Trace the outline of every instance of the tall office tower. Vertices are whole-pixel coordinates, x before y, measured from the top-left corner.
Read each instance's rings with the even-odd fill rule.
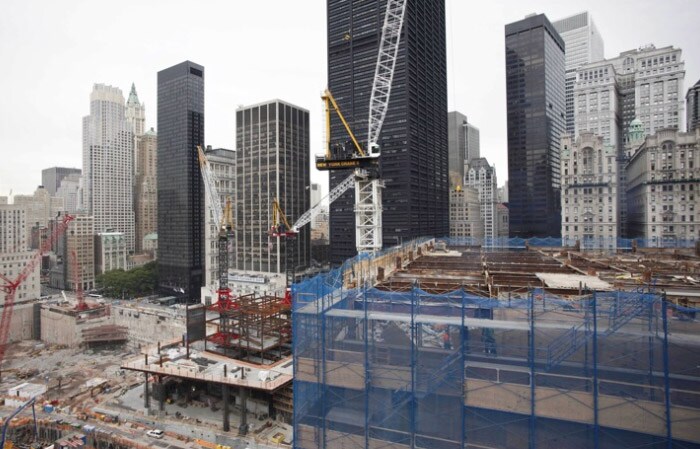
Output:
[[[565,88],[566,98],[566,132],[573,135],[575,131],[574,121],[575,117],[574,106],[574,86],[576,79],[576,70],[583,65],[604,59],[604,45],[603,40],[595,25],[591,16],[588,12],[582,12],[551,23],[565,42],[565,56],[566,84]]]
[[[0,204],[0,241],[0,254],[23,252],[29,249],[29,242],[27,239],[27,210],[25,206],[16,204],[11,205],[5,204]]]
[[[457,111],[448,112],[448,138],[449,170],[450,188],[453,189],[459,185],[463,185],[465,174],[465,163],[480,157],[479,129],[469,123],[465,115]]]
[[[49,193],[43,186],[39,186],[36,190],[33,195],[14,195],[14,204],[22,206],[26,209],[26,236],[28,244],[36,249],[39,246],[31,244],[37,240],[32,239],[32,234],[36,228],[46,228],[50,220],[56,217],[58,213],[65,210],[63,198],[52,196]]]
[[[8,279],[14,281],[27,264],[34,256],[34,251],[29,250],[30,243],[27,239],[27,209],[25,205],[14,204],[10,205],[5,203],[0,205],[0,273]],[[20,285],[15,294],[15,302],[38,298],[40,294],[40,264],[37,264],[30,276]],[[0,304],[4,304],[7,294],[6,290],[0,289]]]
[[[199,299],[200,289],[204,284],[204,223],[205,213],[204,188],[196,148],[204,145],[204,67],[190,61],[186,61],[158,72],[158,126],[157,174],[158,216],[158,282],[161,289],[184,292],[188,299]]]
[[[312,207],[319,203],[320,202],[322,198],[322,194],[321,185],[317,183],[312,183],[310,187],[310,203]]]
[[[70,223],[63,236],[63,263],[65,276],[64,281],[65,288],[72,290],[76,290],[78,278],[81,280],[83,290],[89,290],[95,288],[95,253],[94,249],[96,232],[95,227],[95,221],[93,217],[84,215],[78,215]],[[72,253],[76,256],[77,264],[71,263]],[[78,277],[74,269],[80,270],[80,276]]]
[[[42,170],[42,185],[44,186],[51,196],[56,196],[56,193],[61,184],[62,179],[70,175],[81,175],[81,170],[77,168],[52,167]]]
[[[140,136],[137,141],[135,171],[134,200],[135,218],[135,248],[138,253],[143,251],[143,238],[150,233],[157,232],[158,216],[157,180],[158,140],[157,133],[152,128]]]
[[[483,224],[484,237],[488,239],[493,239],[498,237],[497,216],[496,216],[498,200],[498,190],[495,166],[491,166],[486,158],[473,159],[465,166],[467,171],[464,181],[465,186],[474,188],[479,192],[480,213]]]
[[[602,137],[589,132],[584,132],[574,140],[569,134],[562,137],[561,169],[562,173],[561,196],[563,220],[561,234],[567,244],[572,244],[577,240],[587,247],[600,248],[615,248],[618,235],[618,203],[617,199],[618,179],[617,171],[618,167],[616,153],[612,147],[604,145]]]
[[[480,239],[484,238],[484,222],[481,217],[480,210],[479,192],[476,188],[468,187],[463,187],[458,187],[450,191],[449,209],[450,213],[450,231],[449,236],[454,238],[465,237],[470,237]]]
[[[420,236],[441,236],[449,233],[449,186],[448,171],[445,0],[408,0],[388,110],[380,136],[382,176],[386,186],[383,192],[383,242],[387,247]],[[360,142],[366,142],[370,98],[386,1],[328,0],[328,86]],[[330,205],[331,262],[338,263],[356,254],[355,233],[354,191],[350,191]],[[344,144],[348,139],[340,121],[334,117],[331,127],[332,144]],[[334,187],[350,173],[343,171],[330,174],[330,188]]]
[[[310,231],[308,226],[302,228],[296,239],[286,241],[269,237],[269,231],[272,225],[272,202],[277,198],[291,225],[302,214],[310,208],[310,165],[309,111],[279,100],[272,101],[239,108],[236,112],[236,168],[237,172],[236,199],[235,203],[237,232],[236,246],[234,251],[237,256],[236,266],[238,270],[281,273],[285,271],[286,249],[291,242],[296,245],[296,256],[295,267],[308,267],[310,260]]]
[[[220,196],[219,200],[223,210],[227,201],[231,202],[232,209],[235,202],[236,172],[236,151],[220,148],[212,149],[211,145],[206,147],[205,152],[211,168],[217,179],[216,186]],[[205,258],[206,264],[205,285],[214,287],[212,291],[218,288],[218,241],[217,237],[220,223],[215,224],[207,196],[205,196],[206,208],[205,237]],[[235,263],[232,252],[229,252],[228,266],[233,267]]]
[[[542,237],[559,235],[561,222],[559,185],[560,181],[559,151],[560,137],[565,130],[565,64],[564,43],[545,15],[539,14],[505,26],[509,188],[510,237]]]
[[[83,210],[94,217],[94,232],[116,231],[124,233],[127,243],[127,248],[131,253],[134,249],[133,173],[133,134],[126,120],[124,98],[120,89],[102,84],[95,84],[90,97],[90,115],[83,117]]]
[[[80,209],[79,195],[80,179],[82,175],[79,174],[71,174],[66,176],[61,180],[60,185],[56,191],[56,197],[63,199],[65,213],[74,214]]]
[[[687,131],[690,132],[700,127],[700,79],[696,84],[688,90],[686,97],[687,107]]]

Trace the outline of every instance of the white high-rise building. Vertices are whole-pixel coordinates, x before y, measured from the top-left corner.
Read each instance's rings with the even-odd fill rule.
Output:
[[[618,235],[618,209],[617,192],[618,186],[617,165],[617,155],[612,147],[603,143],[603,138],[585,131],[574,141],[570,135],[563,136],[561,140],[561,203],[562,217],[561,234],[565,244],[573,244],[576,240],[589,247],[604,248],[614,248]]]
[[[623,138],[631,123],[636,117],[644,126],[646,136],[664,128],[679,128],[683,122],[684,101],[683,96],[683,86],[685,71],[680,49],[671,46],[657,49],[653,44],[639,49],[627,51],[614,58],[581,66],[578,70],[574,89],[575,111],[575,136],[586,130],[602,136],[605,144],[614,146],[619,155],[623,150]]]
[[[27,241],[30,246],[32,245],[32,234],[36,228],[47,228],[50,220],[54,219],[57,215],[65,209],[63,199],[59,197],[52,197],[47,190],[43,186],[39,186],[36,190],[33,195],[14,195],[14,204],[25,207],[27,224],[26,229]]]
[[[130,129],[136,138],[144,134],[145,132],[145,104],[140,103],[135,87],[135,84],[132,83],[131,90],[126,105],[125,115]]]
[[[589,12],[581,12],[551,23],[565,43],[565,64],[566,76],[565,80],[566,106],[566,118],[567,132],[571,134],[575,133],[574,120],[575,115],[574,108],[574,86],[576,79],[576,70],[583,65],[604,59],[604,42]]]
[[[125,237],[128,251],[133,253],[134,247],[135,231],[133,201],[133,176],[134,142],[132,129],[127,120],[124,98],[120,89],[102,84],[95,84],[90,97],[90,115],[83,118],[83,209],[94,218],[94,233],[110,231],[123,232]]]
[[[80,206],[79,201],[80,174],[69,174],[62,179],[56,193],[56,197],[62,198],[63,200],[65,212],[70,214],[74,214],[78,212]]]
[[[466,169],[464,186],[475,188],[479,192],[480,214],[483,224],[483,229],[484,237],[491,239],[498,237],[497,216],[496,216],[498,200],[497,194],[498,190],[495,166],[491,166],[486,158],[480,158],[476,159],[472,159],[469,164],[465,164]]]
[[[0,268],[0,273],[8,279],[14,281],[29,262],[35,256],[34,251],[29,251],[29,242],[27,238],[27,208],[23,205],[0,204]],[[40,264],[37,264],[28,278],[20,285],[15,294],[15,301],[38,298],[40,294]],[[0,290],[0,304],[4,304],[7,294],[4,290]]]

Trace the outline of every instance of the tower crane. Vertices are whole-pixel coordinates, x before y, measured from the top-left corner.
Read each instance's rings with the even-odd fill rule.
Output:
[[[327,89],[323,96],[326,106],[326,131],[328,138],[325,155],[316,158],[316,167],[320,170],[333,170],[354,169],[356,246],[359,253],[375,252],[382,249],[382,203],[381,192],[383,187],[378,168],[381,151],[378,140],[387,113],[406,6],[406,0],[388,0],[381,35],[370,100],[366,149],[362,148],[358,143],[332,95]],[[354,148],[350,156],[342,155],[338,156],[334,155],[330,143],[330,106],[335,110],[351,138]],[[338,185],[344,185],[347,180]]]
[[[238,336],[231,331],[232,325],[228,312],[238,307],[228,285],[228,243],[233,230],[232,209],[230,199],[226,200],[223,208],[217,186],[217,179],[201,146],[197,146],[197,150],[205,191],[218,232],[211,238],[216,241],[218,269],[217,303],[210,308],[220,313],[219,330],[212,336],[212,340],[219,344],[226,345]]]
[[[7,347],[7,343],[15,296],[17,290],[20,286],[31,274],[44,255],[49,252],[55,242],[66,230],[74,217],[71,215],[66,214],[53,230],[48,239],[43,242],[39,249],[20,272],[14,280],[9,279],[4,275],[0,273],[0,280],[4,283],[0,283],[0,290],[6,292],[5,302],[0,321],[0,364],[2,363]]]

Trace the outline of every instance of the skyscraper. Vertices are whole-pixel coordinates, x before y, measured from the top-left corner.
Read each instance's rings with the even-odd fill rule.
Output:
[[[310,230],[308,226],[302,228],[295,241],[280,242],[278,238],[271,238],[268,233],[272,225],[272,201],[278,199],[281,207],[291,224],[302,214],[310,208],[310,160],[309,111],[279,100],[266,102],[240,108],[236,112],[236,171],[236,212],[237,238],[235,252],[237,256],[236,269],[259,272],[284,272],[285,268],[287,245],[293,242],[297,245],[295,267],[308,267],[310,260]]]
[[[463,185],[465,176],[465,163],[480,157],[480,150],[479,129],[469,123],[465,115],[457,111],[448,112],[448,137],[449,171],[450,186],[453,190],[457,185]]]
[[[700,79],[696,84],[688,90],[686,97],[687,107],[687,131],[691,132],[700,126]]]
[[[382,151],[382,177],[386,186],[383,192],[383,242],[387,247],[418,236],[443,236],[449,233],[449,181],[448,177],[445,0],[408,0],[399,48],[389,106],[379,141]],[[370,98],[386,1],[327,0],[328,37],[328,86],[360,142],[366,142]],[[355,233],[354,191],[350,191],[330,205],[331,260],[336,264],[356,254]],[[334,117],[331,126],[332,144],[344,144],[348,139],[340,121]],[[330,173],[330,188],[334,187],[348,175],[347,171]]]
[[[137,139],[134,197],[136,240],[135,248],[137,252],[143,251],[143,238],[150,233],[157,232],[158,214],[157,181],[157,159],[158,137],[156,132],[152,128]]]
[[[559,154],[560,136],[565,130],[565,65],[564,42],[544,14],[528,16],[522,20],[505,26],[508,147],[510,232],[511,237],[560,236],[560,177]]]
[[[42,185],[44,186],[51,196],[56,196],[57,189],[60,187],[62,179],[69,175],[74,174],[81,175],[81,170],[77,168],[52,167],[42,170]]]
[[[477,190],[479,195],[480,211],[481,218],[483,222],[483,234],[485,238],[490,239],[498,238],[497,218],[496,213],[498,200],[497,195],[498,187],[495,166],[490,165],[486,158],[475,158],[465,165],[465,186],[473,188]]]
[[[126,120],[124,98],[120,89],[102,84],[95,84],[90,97],[90,115],[83,117],[83,209],[94,218],[94,232],[104,232],[110,230],[124,233],[129,251],[134,250],[133,174],[133,135]]]
[[[568,134],[574,134],[575,130],[574,123],[574,86],[576,78],[576,70],[582,65],[604,59],[604,42],[589,12],[582,12],[551,23],[564,41],[565,45],[566,95],[566,129]]]
[[[131,130],[135,137],[143,135],[145,131],[145,105],[140,102],[135,88],[135,84],[132,82],[131,90],[126,105],[126,118]]]
[[[204,145],[204,67],[190,61],[186,61],[158,72],[158,147],[157,156],[158,234],[158,281],[160,289],[183,292],[190,300],[199,298],[204,279],[204,188],[196,148]]]

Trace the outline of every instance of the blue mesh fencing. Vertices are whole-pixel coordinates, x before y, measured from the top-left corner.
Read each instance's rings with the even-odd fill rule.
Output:
[[[563,298],[538,288],[511,299],[486,298],[460,290],[434,295],[416,287],[400,291],[385,291],[367,286],[344,290],[341,279],[346,273],[339,269],[295,286],[294,333],[294,448],[532,448],[700,448],[700,322],[697,318],[698,310],[669,303],[654,290],[591,292],[578,299]]]

